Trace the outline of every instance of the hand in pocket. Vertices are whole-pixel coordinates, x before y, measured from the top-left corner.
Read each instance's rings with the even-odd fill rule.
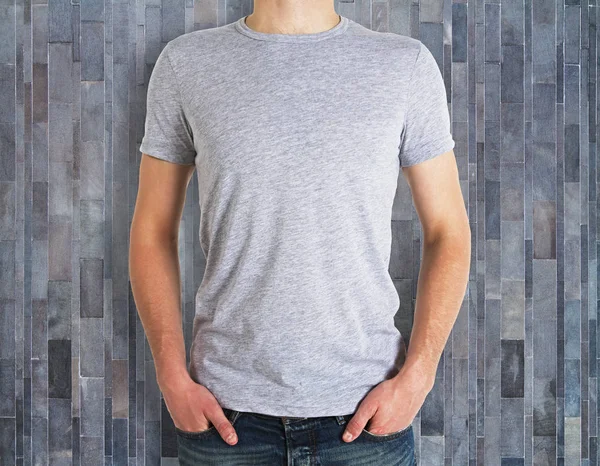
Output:
[[[179,383],[175,386],[161,387],[167,408],[176,427],[183,431],[200,433],[207,430],[214,426],[224,441],[232,445],[237,444],[237,436],[236,431],[213,394],[204,386],[190,379]]]

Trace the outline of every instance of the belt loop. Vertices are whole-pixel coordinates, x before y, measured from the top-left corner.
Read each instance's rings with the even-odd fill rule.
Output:
[[[236,412],[236,411],[229,408],[223,407],[222,406],[222,410],[227,419],[231,422],[232,418],[235,416]]]
[[[342,425],[346,424],[346,420],[344,416],[343,415],[339,415],[334,417],[336,418],[338,424],[341,425]]]
[[[230,412],[228,416],[228,420],[229,420],[231,424],[235,423],[240,414],[240,411],[236,410],[230,410]]]

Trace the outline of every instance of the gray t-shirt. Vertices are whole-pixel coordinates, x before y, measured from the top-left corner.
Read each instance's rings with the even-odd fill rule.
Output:
[[[419,40],[394,33],[373,31],[341,15],[339,24],[327,31],[308,34],[277,34],[254,31],[241,19],[227,25],[186,33],[168,42],[158,57],[149,81],[145,132],[139,151],[173,163],[195,165],[199,184],[200,212],[199,241],[206,257],[205,273],[196,294],[190,369],[192,379],[208,388],[223,407],[273,415],[307,417],[354,413],[364,396],[377,384],[396,374],[404,359],[405,343],[393,320],[399,308],[399,296],[389,273],[391,242],[391,214],[400,167],[417,164],[454,148],[445,89],[436,59]]]

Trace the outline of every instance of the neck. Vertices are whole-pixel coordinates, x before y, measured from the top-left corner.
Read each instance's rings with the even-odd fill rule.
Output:
[[[255,0],[253,13],[247,16],[246,23],[253,30],[266,33],[291,34],[306,34],[322,32],[332,28],[341,20],[335,9],[331,0],[312,0],[308,1],[302,0],[293,1],[287,0]]]

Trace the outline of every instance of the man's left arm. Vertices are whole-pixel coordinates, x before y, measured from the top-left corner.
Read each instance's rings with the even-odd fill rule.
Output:
[[[367,430],[378,435],[402,430],[411,424],[434,383],[437,366],[463,301],[468,281],[471,255],[471,237],[467,211],[460,186],[455,156],[452,150],[420,163],[401,168],[409,185],[416,211],[423,229],[423,257],[419,273],[414,321],[405,362],[396,376],[379,384],[368,393],[347,426],[346,431],[356,438],[370,421]]]
[[[414,374],[432,387],[434,382],[437,366],[463,301],[468,281],[471,256],[471,237],[469,221],[459,182],[457,166],[452,150],[424,163],[404,168],[403,172],[411,191],[414,203],[423,231],[423,254],[418,281],[414,320],[406,359],[401,371],[395,379],[402,383],[405,373]]]

